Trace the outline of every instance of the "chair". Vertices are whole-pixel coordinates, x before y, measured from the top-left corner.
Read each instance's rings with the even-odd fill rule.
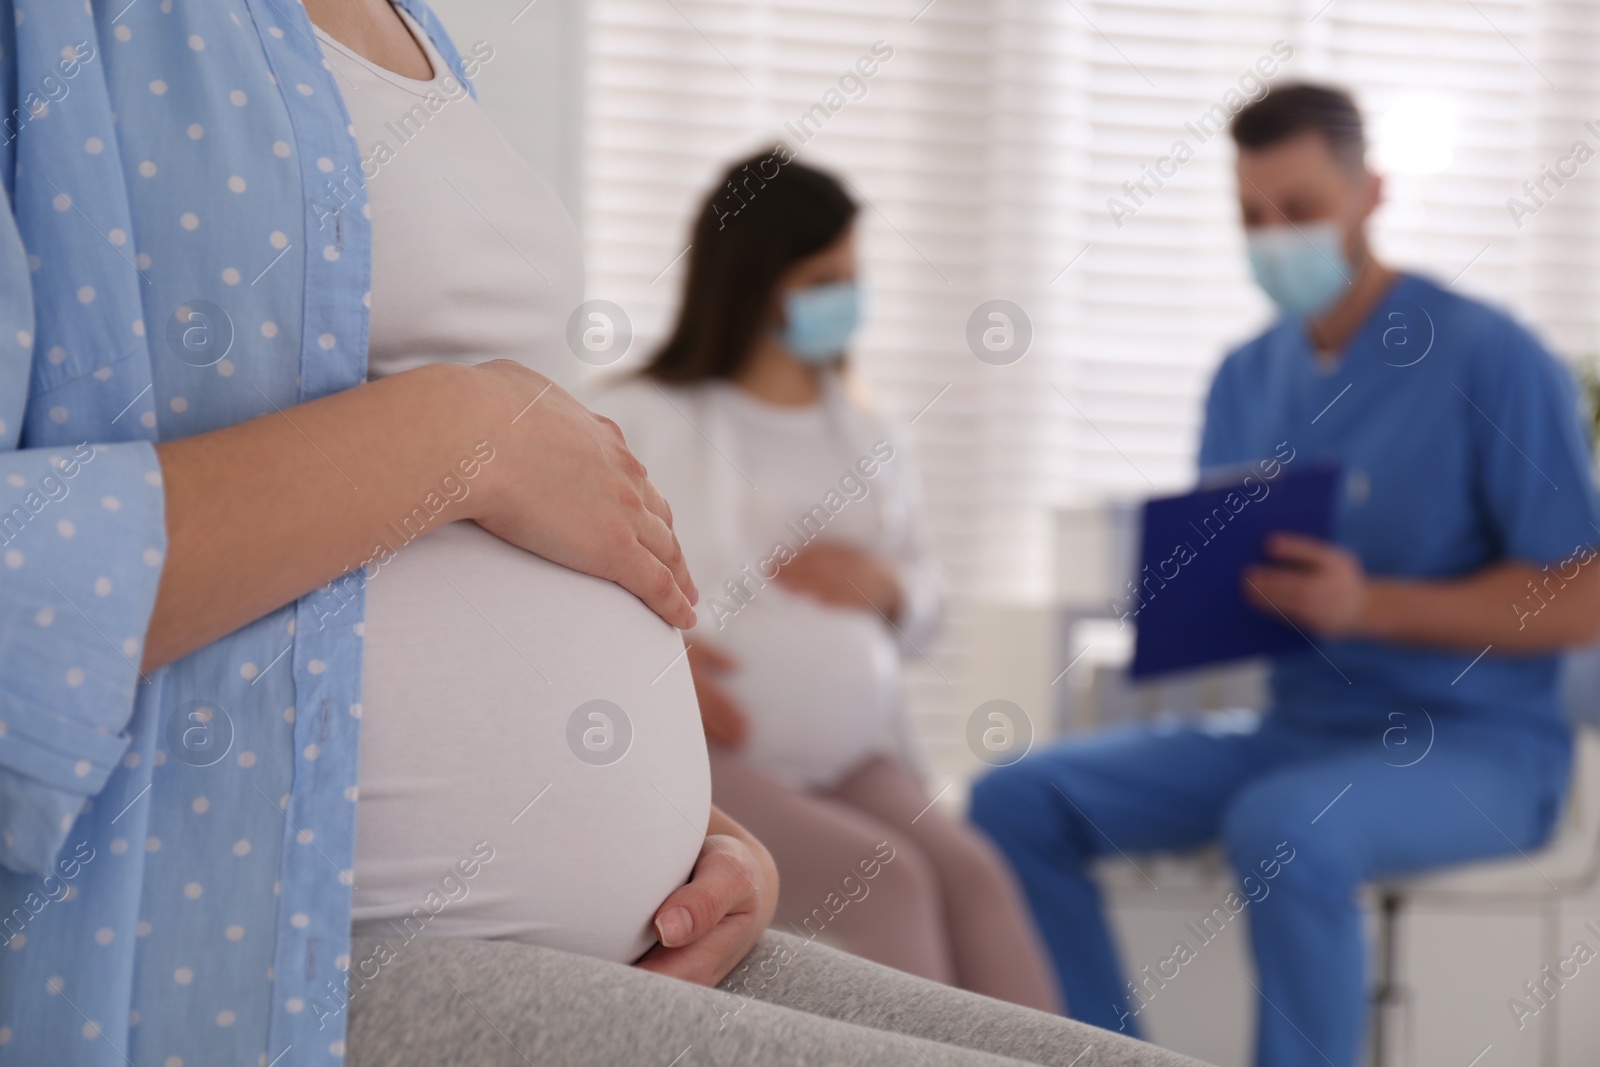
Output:
[[[1399,1037],[1397,1023],[1411,992],[1396,968],[1396,947],[1403,914],[1408,905],[1427,903],[1450,904],[1503,901],[1544,904],[1591,893],[1600,881],[1600,730],[1583,726],[1577,731],[1571,789],[1563,812],[1549,842],[1529,855],[1463,865],[1375,885],[1378,923],[1375,956],[1379,966],[1372,997],[1372,1067],[1394,1067]],[[1555,908],[1540,908],[1545,943],[1555,943]]]
[[[1562,903],[1600,900],[1600,722],[1600,650],[1599,646],[1570,654],[1564,703],[1577,726],[1571,789],[1549,842],[1529,854],[1467,864],[1374,884],[1367,891],[1374,917],[1372,1013],[1370,1067],[1410,1067],[1417,1059],[1408,1054],[1407,1010],[1417,991],[1400,967],[1399,944],[1408,912],[1437,913],[1442,907],[1470,913],[1479,905],[1515,908],[1519,914],[1537,915],[1541,950],[1559,943]],[[1233,886],[1233,877],[1219,848],[1211,847],[1187,853],[1135,856],[1139,871],[1117,856],[1097,866],[1103,887],[1123,898],[1150,898],[1146,874],[1165,889],[1214,896]],[[1562,1051],[1554,1016],[1562,1010],[1583,1010],[1573,1002],[1555,998],[1542,1021],[1548,1032],[1536,1059],[1544,1067],[1581,1062],[1577,1054]]]

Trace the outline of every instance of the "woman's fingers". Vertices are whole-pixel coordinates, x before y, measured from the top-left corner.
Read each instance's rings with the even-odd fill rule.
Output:
[[[704,986],[714,986],[729,974],[748,953],[752,941],[751,928],[756,919],[750,913],[727,916],[707,935],[689,944],[674,949],[657,944],[637,964],[638,968]]]
[[[615,447],[624,454],[618,465],[625,475],[632,475],[636,492],[645,512],[639,519],[636,537],[672,571],[679,586],[691,605],[697,602],[698,594],[688,570],[681,548],[673,530],[673,517],[670,505],[648,478],[648,472],[627,447],[623,434],[615,422],[595,414],[594,418],[607,434],[614,438]]]
[[[691,602],[697,595],[671,524],[671,512],[613,422],[596,415],[542,375],[504,359],[477,366],[488,405],[499,405],[504,415],[505,457],[494,464],[484,495],[474,494],[482,509],[471,517],[497,536],[559,564],[610,580],[629,590],[672,625],[688,629],[696,621]]]
[[[640,487],[641,494],[646,508],[660,519],[669,530],[673,527],[673,515],[670,505],[650,480],[646,474]]]
[[[692,665],[707,667],[715,671],[724,672],[737,669],[738,661],[734,656],[719,646],[699,639],[694,639],[689,642],[689,653]]]
[[[688,565],[680,544],[670,523],[670,518],[664,518],[652,510],[641,517],[637,540],[670,570],[676,583],[688,602],[692,605],[698,601],[698,593],[688,569]]]
[[[743,712],[721,687],[712,682],[697,678],[696,684],[707,740],[730,749],[737,749],[743,746],[747,733],[747,724]]]
[[[689,882],[668,895],[656,912],[656,927],[663,946],[675,948],[706,936],[727,914],[750,910],[757,894],[753,879],[754,863],[743,843],[721,834],[707,837]]]
[[[638,963],[639,967],[709,986],[725,978],[749,952],[772,917],[779,890],[778,872],[767,850],[746,830],[713,805],[708,822],[709,832],[689,884],[670,895],[658,910],[658,931],[673,941],[673,945],[658,944]],[[687,913],[693,940],[681,944],[677,941],[685,917],[678,909]]]
[[[702,726],[707,744],[726,748],[732,748],[736,747],[726,736],[728,732],[724,723],[709,706],[703,698],[700,703]]]
[[[669,624],[680,629],[690,629],[695,625],[696,615],[676,576],[660,559],[641,544],[635,542],[635,548],[625,554],[628,558],[617,561],[614,569],[602,574],[631,592]]]

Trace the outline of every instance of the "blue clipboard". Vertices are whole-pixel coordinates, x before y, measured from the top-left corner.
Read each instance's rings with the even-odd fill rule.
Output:
[[[1142,508],[1140,567],[1132,588],[1124,587],[1119,603],[1138,628],[1130,676],[1142,678],[1231,660],[1305,650],[1307,640],[1275,613],[1262,611],[1247,603],[1241,590],[1244,569],[1265,559],[1265,540],[1273,532],[1291,532],[1331,541],[1340,479],[1337,466],[1321,465],[1295,470],[1280,468],[1275,479],[1256,474],[1233,483],[1203,488],[1184,495],[1151,499]]]

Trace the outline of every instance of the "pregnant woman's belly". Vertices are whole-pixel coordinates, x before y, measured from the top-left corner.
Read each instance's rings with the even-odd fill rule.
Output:
[[[705,639],[722,647],[736,659],[738,668],[727,676],[726,687],[748,716],[749,737],[739,754],[755,766],[790,784],[831,787],[875,752],[897,752],[902,740],[903,692],[898,649],[878,616],[866,611],[830,607],[770,584],[719,631],[705,624]]]
[[[703,732],[680,635],[624,589],[523,552],[470,523],[456,523],[409,545],[368,582],[353,923],[356,934],[402,941],[412,935],[516,939],[621,962],[634,959],[654,942],[653,913],[667,894],[686,880],[701,846],[711,800]]]

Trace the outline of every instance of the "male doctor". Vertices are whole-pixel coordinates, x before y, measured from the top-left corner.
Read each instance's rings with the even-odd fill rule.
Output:
[[[1573,381],[1539,341],[1505,314],[1424,277],[1396,271],[1375,259],[1366,232],[1383,184],[1367,167],[1361,119],[1350,97],[1337,89],[1300,84],[1277,89],[1237,114],[1232,126],[1239,200],[1253,275],[1282,313],[1270,329],[1227,355],[1210,389],[1199,461],[1203,471],[1261,462],[1286,442],[1300,464],[1338,462],[1343,480],[1333,543],[1282,534],[1269,541],[1270,564],[1244,574],[1244,591],[1264,613],[1289,620],[1307,637],[1303,651],[1276,659],[1264,716],[1137,727],[1074,740],[992,773],[974,788],[972,814],[1014,864],[1051,951],[1073,1016],[1110,1029],[1139,1034],[1141,1013],[1237,914],[1248,924],[1259,991],[1256,1062],[1264,1067],[1357,1065],[1366,1019],[1365,948],[1356,890],[1369,880],[1537,848],[1549,835],[1568,787],[1572,737],[1558,702],[1559,650],[1600,637],[1600,516]],[[1088,867],[1097,857],[1196,847],[1219,840],[1241,887],[1184,934],[1168,956],[1120,965]]]

